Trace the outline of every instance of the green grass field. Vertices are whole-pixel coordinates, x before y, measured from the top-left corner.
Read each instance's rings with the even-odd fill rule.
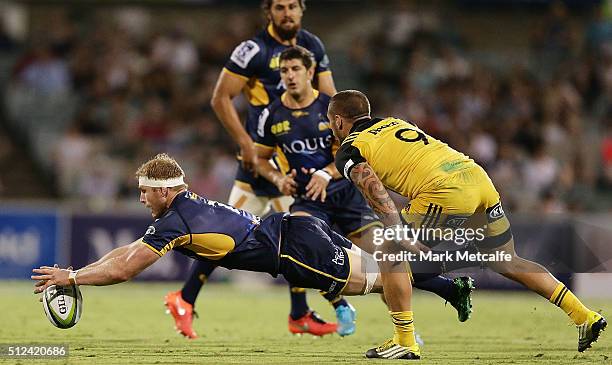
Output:
[[[30,360],[0,359],[0,363],[103,364],[200,364],[204,363],[331,364],[379,363],[386,360],[368,360],[363,357],[364,351],[388,338],[392,330],[385,307],[377,295],[350,299],[358,311],[357,334],[346,338],[335,336],[320,338],[310,336],[294,337],[287,332],[288,295],[285,287],[276,287],[259,291],[225,285],[209,285],[197,303],[200,316],[194,327],[201,337],[190,342],[174,332],[172,318],[164,313],[162,298],[167,291],[178,288],[180,284],[124,284],[108,287],[83,287],[84,313],[79,323],[70,330],[58,330],[48,322],[29,282],[4,282],[0,283],[0,310],[2,322],[0,329],[0,343],[69,343],[70,357],[58,360]],[[421,364],[498,364],[502,363],[543,364],[612,363],[612,333],[605,333],[593,348],[581,354],[576,351],[577,331],[560,310],[537,296],[525,293],[476,292],[474,298],[475,315],[466,323],[458,323],[454,309],[432,295],[416,291],[413,302],[416,325],[425,342],[422,352]],[[331,308],[315,291],[309,293],[309,304],[328,319],[334,318]],[[612,301],[586,300],[588,306],[612,314]]]

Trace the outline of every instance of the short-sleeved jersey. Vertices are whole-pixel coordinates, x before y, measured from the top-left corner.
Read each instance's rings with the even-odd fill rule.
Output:
[[[286,161],[288,166],[281,166],[283,174],[295,168],[297,174],[295,179],[298,185],[297,190],[298,196],[306,193],[305,187],[310,180],[310,175],[305,174],[301,171],[302,167],[309,169],[322,169],[334,161],[334,137],[326,116],[327,108],[331,97],[314,90],[316,98],[309,106],[299,109],[291,109],[284,105],[282,101],[286,94],[274,102],[267,108],[263,110],[259,118],[255,141],[257,145],[276,151],[282,161]],[[327,188],[327,193],[331,194],[350,183],[344,179],[331,180]]]
[[[160,256],[173,249],[196,259],[213,261],[220,266],[233,269],[267,272],[273,275],[277,275],[281,221],[284,214],[275,214],[262,221],[259,217],[225,204],[203,198],[192,192],[188,191],[177,195],[166,213],[148,228],[142,239],[143,243]]]
[[[386,187],[413,200],[419,193],[435,191],[435,186],[447,177],[457,171],[475,166],[475,162],[467,156],[453,149],[446,144],[426,134],[414,124],[395,118],[374,118],[354,125],[349,134],[342,143],[336,155],[336,165],[341,174],[350,180],[350,171],[356,164],[366,161],[373,169]]]
[[[235,48],[225,66],[224,71],[245,79],[247,83],[243,91],[249,103],[248,114],[246,124],[246,130],[254,138],[258,117],[262,110],[281,95],[286,90],[280,78],[279,65],[280,54],[289,46],[281,44],[273,35],[275,30],[270,25],[253,38],[243,42]],[[315,74],[330,72],[329,65],[329,60],[322,42],[318,37],[301,28],[296,35],[296,43],[312,52],[316,62]]]

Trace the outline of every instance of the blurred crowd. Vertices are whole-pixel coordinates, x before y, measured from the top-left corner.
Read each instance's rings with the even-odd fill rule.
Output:
[[[57,127],[63,131],[55,140],[49,154],[59,193],[63,197],[92,201],[95,207],[108,207],[115,199],[127,198],[134,199],[136,189],[134,175],[139,164],[162,150],[179,159],[187,172],[190,188],[217,199],[225,200],[235,172],[234,145],[217,120],[209,104],[215,82],[222,65],[232,48],[252,33],[252,29],[237,28],[220,30],[218,34],[205,38],[211,42],[198,44],[178,25],[168,31],[156,32],[145,22],[133,21],[147,15],[135,9],[117,11],[112,19],[99,19],[93,24],[85,27],[63,10],[53,11],[40,27],[44,32],[32,34],[32,44],[18,60],[13,69],[13,90],[20,89],[29,96],[35,95],[39,99],[73,99],[75,108],[71,120],[58,122]],[[245,110],[246,104],[240,100],[240,110]]]
[[[355,88],[363,88],[372,100],[375,115],[393,115],[412,120],[429,133],[465,152],[486,168],[503,197],[506,207],[516,211],[562,212],[612,208],[600,198],[612,189],[612,25],[609,15],[597,8],[589,23],[576,27],[562,3],[556,3],[531,37],[531,63],[494,68],[471,56],[469,41],[434,13],[424,13],[401,7],[383,18],[381,26],[362,34],[348,48],[330,50],[334,70],[333,54],[346,53]],[[252,36],[261,24],[253,13],[239,14],[215,34],[195,38],[178,24],[165,31],[156,31],[137,10],[116,11],[114,18],[97,19],[86,26],[64,11],[51,12],[39,29],[13,67],[11,88],[21,88],[38,98],[63,95],[75,102],[71,119],[64,122],[48,156],[61,197],[89,200],[101,207],[121,198],[134,199],[135,183],[133,175],[138,163],[162,150],[177,157],[187,172],[190,188],[214,199],[225,201],[235,174],[235,146],[218,121],[209,104],[215,81],[226,59],[239,42]],[[244,112],[247,103],[238,98],[239,111]],[[0,37],[0,47],[10,42]]]
[[[612,199],[609,194],[612,188],[612,18],[601,8],[596,8],[589,24],[575,24],[563,2],[556,2],[531,36],[530,60],[523,65],[489,65],[469,57],[469,42],[451,29],[441,27],[441,19],[430,14],[416,14],[407,8],[389,15],[383,22],[391,26],[381,27],[365,43],[353,42],[358,46],[351,48],[351,62],[357,66],[356,73],[373,98],[373,104],[379,114],[400,116],[414,121],[429,133],[444,140],[453,147],[468,154],[486,169],[502,196],[505,206],[513,211],[557,213],[572,211],[585,211],[612,208]]]

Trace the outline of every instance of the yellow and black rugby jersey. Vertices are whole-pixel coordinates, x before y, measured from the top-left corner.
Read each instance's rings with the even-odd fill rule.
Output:
[[[249,103],[248,114],[245,128],[249,134],[254,137],[259,115],[263,109],[281,96],[285,89],[280,77],[279,62],[280,55],[288,46],[279,42],[271,25],[251,39],[243,42],[235,48],[225,66],[224,71],[248,81],[243,91]],[[317,74],[329,72],[329,60],[322,42],[317,36],[301,28],[296,35],[296,44],[305,48],[312,52],[316,63],[315,70]]]
[[[456,171],[474,166],[475,162],[467,156],[451,148],[446,144],[426,134],[415,125],[400,119],[390,117],[385,119],[375,118],[355,124],[343,142],[336,155],[336,165],[338,169],[346,178],[350,180],[350,170],[358,163],[366,161],[373,169],[386,187],[406,197],[413,199],[420,193],[434,191],[436,183],[442,181]]]
[[[188,191],[177,195],[166,213],[149,227],[142,239],[143,243],[160,256],[173,249],[198,260],[211,260],[221,267],[270,273],[276,277],[278,268],[281,222],[284,214],[274,214],[262,221],[260,218],[247,212],[225,204],[203,198],[192,192]]]

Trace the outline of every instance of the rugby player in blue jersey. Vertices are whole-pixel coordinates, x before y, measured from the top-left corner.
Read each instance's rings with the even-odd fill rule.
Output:
[[[382,276],[373,257],[362,251],[349,249],[351,242],[333,231],[322,219],[306,216],[291,216],[287,213],[275,213],[264,219],[231,206],[203,198],[188,190],[183,170],[175,160],[165,154],[160,154],[143,164],[137,171],[141,202],[150,210],[155,221],[149,226],[143,236],[131,244],[114,249],[95,262],[76,271],[47,266],[33,269],[32,280],[36,280],[35,293],[40,293],[50,285],[111,285],[130,280],[172,249],[200,261],[210,261],[222,267],[268,273],[275,277],[280,274],[294,286],[318,289],[336,295],[362,295],[382,291]],[[406,358],[419,358],[417,351],[401,354]],[[406,298],[400,299],[410,301],[410,291]],[[390,295],[385,293],[389,301]]]
[[[240,148],[240,162],[235,181],[228,200],[229,204],[259,216],[264,216],[272,207],[276,212],[287,211],[292,201],[291,197],[282,195],[273,184],[262,178],[255,176],[257,159],[253,140],[259,114],[263,109],[280,96],[284,90],[279,76],[278,63],[280,53],[287,47],[298,44],[310,50],[315,55],[317,88],[324,94],[333,95],[336,91],[324,45],[317,36],[301,28],[301,21],[305,7],[305,0],[263,0],[261,6],[268,22],[268,26],[252,38],[241,43],[235,48],[220,74],[215,87],[211,103],[213,109],[225,128]],[[165,303],[169,312],[173,315],[177,330],[188,338],[197,338],[196,332],[192,328],[193,307],[201,287],[216,267],[215,263],[196,261],[189,277],[180,291],[172,292],[165,297]],[[322,335],[335,332],[337,328],[336,324],[323,321],[317,314],[309,309],[304,288],[290,287],[291,306],[288,323],[289,330],[293,333],[311,333],[315,335]],[[242,92],[248,102],[246,121],[242,124],[232,100]],[[333,302],[333,306],[338,306],[338,302]]]

